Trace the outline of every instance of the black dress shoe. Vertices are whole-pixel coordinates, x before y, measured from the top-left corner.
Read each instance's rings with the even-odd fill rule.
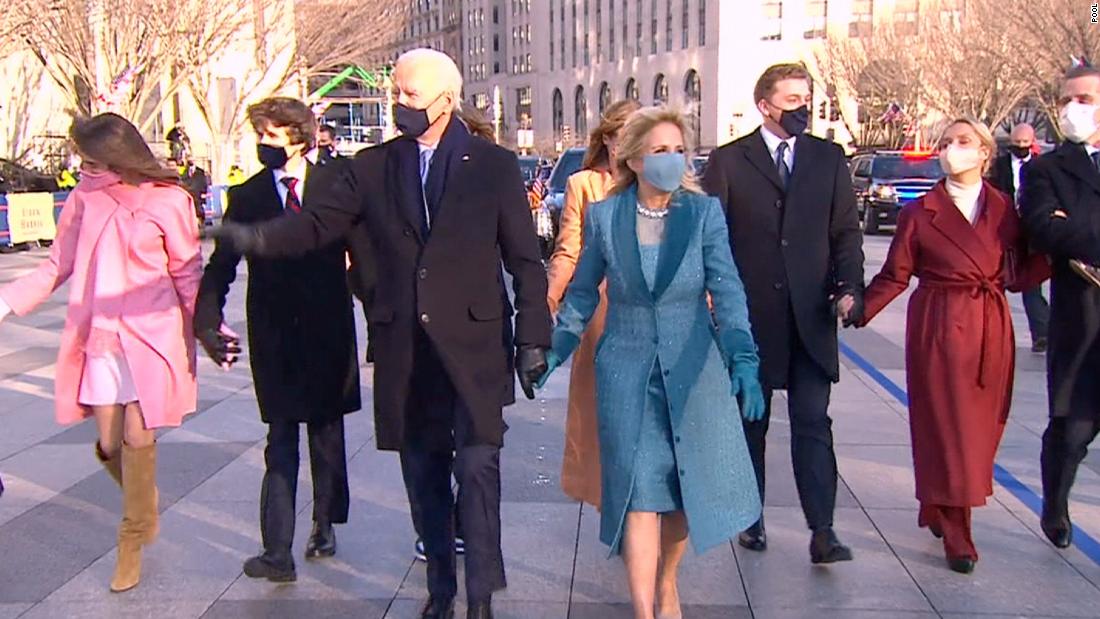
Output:
[[[285,583],[296,581],[296,572],[293,560],[287,557],[284,561],[265,553],[248,559],[244,564],[243,571],[246,576],[253,578],[264,578],[272,582]]]
[[[493,619],[491,601],[485,601],[483,602],[473,602],[468,605],[467,615],[467,619]]]
[[[430,597],[423,609],[421,613],[421,619],[453,619],[454,615],[454,597],[444,598],[440,598]]]
[[[848,547],[840,543],[832,528],[827,528],[813,532],[810,547],[811,563],[816,564],[824,564],[852,560],[852,552]]]
[[[975,560],[968,557],[949,557],[948,562],[950,569],[955,572],[963,574],[969,574],[973,572],[976,564]]]
[[[942,539],[944,535],[942,528],[938,525],[929,525],[929,529],[933,536],[938,539]]]
[[[738,544],[742,547],[749,550],[757,552],[761,552],[767,550],[767,542],[766,531],[761,520],[738,535]]]
[[[1072,542],[1072,525],[1067,517],[1059,520],[1041,520],[1041,529],[1045,535],[1056,548],[1063,549],[1068,548]]]
[[[333,526],[330,524],[324,524],[315,522],[306,548],[305,555],[307,559],[330,557],[334,555],[336,551],[336,539]]]

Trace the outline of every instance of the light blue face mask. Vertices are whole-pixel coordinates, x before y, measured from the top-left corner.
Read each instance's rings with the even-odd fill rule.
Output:
[[[644,156],[643,165],[643,176],[646,181],[661,191],[671,193],[680,187],[686,168],[686,160],[685,155],[681,153],[670,152],[666,153],[648,154]]]

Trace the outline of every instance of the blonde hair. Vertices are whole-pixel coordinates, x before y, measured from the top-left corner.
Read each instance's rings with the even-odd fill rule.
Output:
[[[938,133],[936,141],[934,142],[936,151],[940,151],[940,145],[948,130],[955,126],[960,124],[969,126],[975,133],[978,137],[980,144],[986,148],[989,154],[983,165],[982,171],[983,175],[989,171],[993,163],[997,150],[996,141],[991,131],[988,126],[974,118],[969,116],[959,116],[947,122]]]
[[[668,123],[678,127],[683,137],[685,159],[689,158],[694,150],[694,138],[687,117],[677,108],[666,105],[641,108],[632,114],[628,119],[619,134],[614,165],[616,182],[610,194],[616,194],[628,189],[637,182],[637,175],[627,164],[628,160],[644,158],[646,152],[648,135],[658,125]],[[703,193],[690,161],[686,161],[685,172],[681,182],[681,189],[695,193]]]
[[[613,103],[605,110],[600,123],[590,134],[589,143],[582,166],[583,169],[592,169],[609,168],[614,164],[610,160],[608,149],[603,140],[620,131],[631,114],[641,108],[641,104],[631,98]]]

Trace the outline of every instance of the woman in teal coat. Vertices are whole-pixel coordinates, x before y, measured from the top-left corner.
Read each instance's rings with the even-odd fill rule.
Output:
[[[602,470],[601,540],[625,559],[636,619],[671,619],[681,617],[675,575],[689,536],[697,553],[732,539],[761,515],[761,503],[738,412],[754,420],[763,415],[763,398],[757,376],[759,362],[751,332],[743,287],[731,254],[725,218],[718,201],[702,194],[686,164],[688,127],[683,115],[666,108],[647,108],[635,113],[623,128],[616,160],[618,181],[609,198],[590,207],[586,224],[584,249],[559,313],[546,377],[572,353],[599,301],[599,284],[606,276],[608,300],[607,326],[596,352],[597,405]]]

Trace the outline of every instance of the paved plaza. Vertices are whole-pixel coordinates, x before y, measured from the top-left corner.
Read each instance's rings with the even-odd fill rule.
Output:
[[[370,410],[347,416],[349,471],[352,491],[351,522],[338,528],[339,552],[334,559],[311,563],[301,559],[311,515],[308,458],[303,457],[296,545],[299,582],[280,586],[243,577],[241,563],[259,549],[258,505],[265,427],[259,420],[246,362],[226,374],[201,357],[199,411],[181,427],[160,435],[159,465],[161,536],[146,552],[142,585],[127,594],[108,593],[121,500],[119,491],[93,457],[94,424],[59,428],[53,420],[52,376],[65,309],[63,290],[28,318],[11,317],[0,326],[0,471],[8,490],[0,500],[0,619],[92,617],[117,618],[344,617],[402,619],[415,618],[426,595],[424,565],[413,560],[413,534],[396,454],[375,451]],[[974,532],[981,559],[973,576],[948,571],[939,542],[918,527],[904,402],[904,298],[891,305],[868,330],[844,332],[842,380],[834,389],[832,409],[841,477],[836,524],[841,539],[853,547],[855,562],[822,568],[809,564],[808,539],[791,472],[786,417],[779,409],[772,424],[767,503],[770,549],[764,554],[749,553],[732,544],[684,560],[681,583],[685,619],[839,619],[1065,617],[1100,617],[1100,457],[1092,457],[1079,476],[1072,508],[1078,528],[1075,547],[1057,552],[1039,533],[1039,448],[1046,417],[1043,356],[1032,354],[1020,298],[1011,298],[1018,336],[1018,369],[1012,417],[998,459],[996,494],[987,507],[975,510]],[[504,549],[510,587],[496,597],[497,617],[521,619],[610,619],[631,617],[623,569],[597,540],[598,514],[567,499],[559,489],[568,371],[556,372],[539,399],[506,409],[509,430],[502,456]],[[0,256],[0,283],[28,271],[46,251]],[[236,331],[244,333],[244,279],[239,277],[226,313]],[[868,278],[879,269],[890,237],[867,238]],[[362,367],[364,402],[371,401],[372,371]],[[357,308],[362,350],[363,318]]]

